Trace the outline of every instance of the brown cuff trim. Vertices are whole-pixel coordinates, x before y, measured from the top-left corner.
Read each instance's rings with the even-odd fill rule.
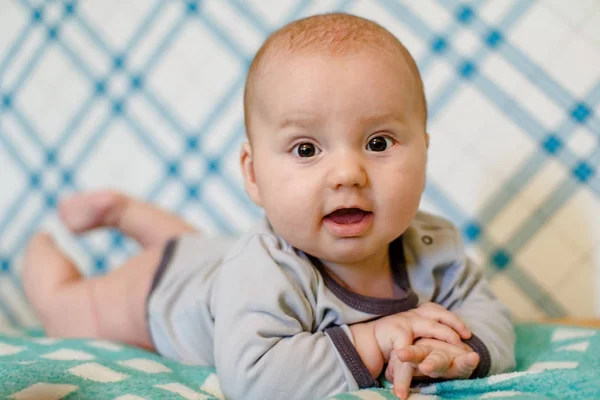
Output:
[[[147,296],[147,303],[150,297],[160,282],[174,254],[177,245],[178,239],[176,238],[172,238],[167,241],[160,262],[156,269],[152,280],[150,289]]]
[[[378,382],[372,378],[372,376],[360,357],[356,349],[342,328],[335,326],[337,327],[328,328],[324,331],[332,341],[336,349],[339,353],[349,369],[357,383],[360,389],[379,386]]]
[[[463,341],[466,344],[471,347],[474,351],[478,353],[480,357],[480,361],[477,367],[473,372],[468,379],[481,378],[488,376],[490,370],[491,364],[491,357],[488,349],[484,343],[475,335],[473,333],[471,338]]]

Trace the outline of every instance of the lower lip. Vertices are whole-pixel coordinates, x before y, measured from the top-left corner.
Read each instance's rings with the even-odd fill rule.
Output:
[[[340,224],[335,222],[328,217],[324,217],[324,224],[332,234],[342,237],[352,237],[357,236],[365,232],[369,228],[372,223],[373,219],[373,213],[370,212],[365,214],[361,220],[357,222],[349,224]]]

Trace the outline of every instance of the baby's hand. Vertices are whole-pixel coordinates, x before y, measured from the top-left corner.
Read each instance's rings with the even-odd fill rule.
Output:
[[[455,314],[436,304],[428,303],[417,308],[384,317],[370,322],[354,324],[350,326],[354,339],[356,348],[365,365],[373,377],[379,376],[385,364],[390,362],[390,356],[396,355],[396,351],[411,347],[417,339],[424,338],[439,339],[437,340],[459,346],[463,346],[462,339],[469,339],[472,335],[460,319]],[[409,384],[413,375],[408,378]]]
[[[457,315],[437,303],[429,302],[423,304],[416,308],[410,311],[422,317],[434,320],[444,324],[452,328],[464,339],[468,339],[471,337],[471,333]]]
[[[460,379],[469,378],[479,363],[479,355],[464,343],[458,344],[452,344],[441,340],[424,338],[417,341],[414,345],[392,351],[386,372],[386,377],[394,386],[394,393],[400,398],[405,400],[408,394],[412,377],[425,377],[451,379]]]
[[[387,362],[392,351],[401,349],[411,345],[417,338],[432,338],[462,346],[462,339],[470,338],[471,334],[462,321],[453,313],[434,303],[426,303],[414,309],[385,317],[373,322],[376,340],[385,359]]]

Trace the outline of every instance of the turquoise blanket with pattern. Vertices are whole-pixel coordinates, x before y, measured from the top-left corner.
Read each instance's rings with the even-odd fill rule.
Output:
[[[54,340],[32,333],[9,332],[0,334],[0,399],[30,399],[58,400],[87,399],[111,399],[128,400],[151,399],[222,399],[221,386],[228,382],[219,382],[212,368],[187,365],[138,349],[111,342],[95,340]],[[449,381],[424,387],[410,396],[412,400],[465,398],[463,399],[600,399],[600,331],[573,327],[527,324],[517,325],[517,372],[498,375],[479,380]],[[341,394],[332,398],[343,400],[395,399],[389,389],[383,388]]]

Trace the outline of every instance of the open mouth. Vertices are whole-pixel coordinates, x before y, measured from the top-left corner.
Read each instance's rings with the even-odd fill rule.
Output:
[[[338,224],[344,225],[353,224],[357,223],[364,219],[368,214],[372,214],[371,212],[365,211],[358,208],[344,208],[335,211],[327,215],[326,218],[328,218],[332,221]]]
[[[324,220],[324,224],[333,235],[346,238],[359,236],[365,233],[371,225],[373,220],[373,214],[374,213],[357,208],[344,208],[335,211],[325,216]]]

